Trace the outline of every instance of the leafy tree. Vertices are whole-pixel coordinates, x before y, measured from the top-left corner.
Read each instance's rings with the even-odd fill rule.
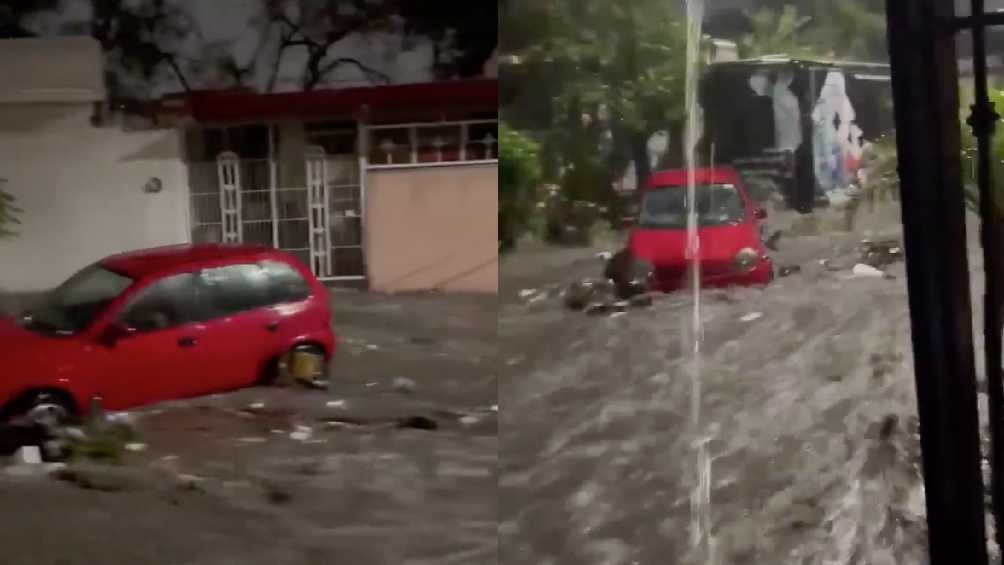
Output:
[[[605,178],[596,179],[597,189],[610,192],[609,171],[621,170],[628,160],[634,160],[639,180],[648,176],[647,140],[656,131],[669,130],[673,140],[679,140],[685,123],[684,90],[686,63],[686,34],[684,17],[672,3],[661,0],[635,0],[631,2],[612,2],[608,0],[547,0],[546,5],[547,26],[536,40],[522,39],[529,46],[517,53],[530,64],[546,65],[557,90],[552,106],[555,134],[550,143],[558,144],[566,155],[598,155],[597,147],[589,137],[597,120],[608,123],[613,134],[609,163],[604,166]],[[572,161],[569,165],[581,171],[591,164]],[[589,140],[590,151],[583,151],[579,145]]]
[[[811,41],[824,47],[828,56],[836,58],[872,61],[885,61],[888,57],[886,38],[886,21],[884,0],[843,0],[836,2],[829,0],[816,0],[813,12],[815,16],[809,35]]]
[[[534,204],[536,189],[540,179],[540,169],[537,144],[501,123],[499,129],[499,243],[501,251],[512,249],[519,236],[527,227]]]
[[[793,5],[785,5],[779,13],[766,7],[746,13],[751,31],[742,37],[739,43],[745,57],[752,57],[781,54],[798,57],[811,57],[819,54],[818,48],[811,46],[806,39],[806,30],[813,18],[800,14]]]
[[[19,215],[22,211],[15,206],[14,197],[2,190],[2,186],[6,181],[0,178],[0,239],[16,235],[12,228],[15,225],[20,224]]]
[[[755,11],[746,13],[748,30],[739,41],[744,56],[751,57],[773,54],[782,54],[794,57],[852,59],[871,61],[883,61],[887,59],[885,10],[883,0],[843,0],[836,2],[829,0],[814,0],[813,4],[801,12],[794,4],[786,4],[778,11],[766,5]]]

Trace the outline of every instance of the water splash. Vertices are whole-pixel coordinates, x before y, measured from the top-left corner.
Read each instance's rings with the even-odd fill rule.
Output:
[[[700,137],[697,92],[699,78],[704,10],[704,0],[686,0],[686,30],[687,34],[685,100],[687,118],[685,140],[685,164],[688,172],[687,191],[687,256],[689,264],[689,283],[692,299],[692,307],[689,326],[683,334],[690,343],[683,349],[691,354],[690,365],[691,393],[690,420],[693,443],[696,453],[696,479],[690,500],[691,506],[691,544],[697,561],[711,564],[715,563],[714,543],[711,528],[711,505],[710,501],[711,463],[707,447],[709,438],[703,436],[701,418],[701,389],[703,328],[701,314],[701,282],[700,242],[696,201],[696,191],[697,143]]]

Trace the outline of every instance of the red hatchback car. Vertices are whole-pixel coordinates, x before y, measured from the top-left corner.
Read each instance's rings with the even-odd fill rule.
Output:
[[[734,170],[728,168],[694,169],[698,228],[701,283],[707,287],[767,284],[773,277],[773,267],[760,236],[759,221],[766,217],[765,211],[757,206],[747,193]],[[668,170],[653,173],[640,194],[640,211],[625,248],[612,259],[607,269],[607,276],[615,281],[622,295],[646,289],[670,292],[685,287],[688,263],[687,252],[687,170]]]
[[[83,269],[43,298],[38,307],[16,319],[0,318],[0,357],[3,373],[0,383],[0,416],[4,421],[27,420],[50,422],[82,413],[96,396],[105,408],[117,410],[165,400],[190,397],[249,386],[268,378],[278,365],[278,359],[293,349],[311,348],[330,361],[337,340],[332,332],[328,293],[297,259],[274,249],[246,246],[197,245],[160,248],[113,256]]]

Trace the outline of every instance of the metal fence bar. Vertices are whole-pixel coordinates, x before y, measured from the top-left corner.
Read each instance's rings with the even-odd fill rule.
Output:
[[[985,28],[977,17],[971,30],[973,45],[973,66],[975,89],[975,99],[968,122],[977,141],[977,179],[980,200],[981,236],[984,258],[985,284],[984,307],[984,336],[990,440],[991,489],[996,541],[1004,549],[1004,454],[1004,430],[1002,426],[1002,362],[1001,337],[1002,325],[1001,310],[1004,286],[1001,251],[1002,241],[1001,216],[993,190],[991,161],[992,153],[991,142],[998,116],[988,96]],[[972,14],[984,14],[984,0],[971,0]]]
[[[1004,26],[1004,12],[997,12],[985,13],[982,9],[978,12],[973,10],[971,16],[956,17],[949,20],[955,31],[971,29],[975,27],[985,28],[989,27]]]
[[[915,376],[920,427],[931,565],[986,565],[988,561],[981,462],[964,205],[961,184],[960,130],[958,118],[958,78],[954,35],[942,33],[940,26],[954,17],[953,3],[942,0],[886,0],[887,19],[897,140]]]

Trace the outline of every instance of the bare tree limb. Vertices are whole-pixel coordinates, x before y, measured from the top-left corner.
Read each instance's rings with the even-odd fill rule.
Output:
[[[383,72],[366,65],[357,59],[349,57],[342,57],[332,60],[325,65],[319,70],[322,76],[334,70],[336,67],[347,64],[355,66],[364,74],[369,82],[380,82],[384,84],[388,84],[392,81],[389,76]]]
[[[167,54],[163,54],[163,60],[166,61],[173,71],[186,93],[192,91],[190,84],[189,84],[176,61],[174,56]]]

